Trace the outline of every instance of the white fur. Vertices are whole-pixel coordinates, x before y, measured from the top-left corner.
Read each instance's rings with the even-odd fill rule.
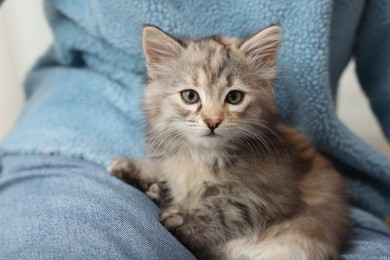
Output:
[[[219,249],[224,255],[223,259],[230,260],[238,260],[236,259],[244,260],[323,260],[327,259],[327,253],[330,249],[319,242],[317,243],[312,239],[295,234],[296,235],[289,235],[266,239],[258,241],[258,238],[248,238],[238,239],[228,242]]]
[[[204,182],[212,183],[216,183],[217,181],[214,174],[210,171],[210,167],[207,167],[206,163],[210,160],[210,161],[217,157],[217,154],[207,153],[208,152],[201,153],[195,149],[191,155],[184,151],[176,156],[171,158],[167,158],[162,162],[162,166],[164,178],[172,187],[176,187],[171,192],[176,203],[183,205],[189,204],[194,205],[200,205],[202,196],[201,195],[206,187],[204,186]],[[219,156],[217,160],[221,160]]]

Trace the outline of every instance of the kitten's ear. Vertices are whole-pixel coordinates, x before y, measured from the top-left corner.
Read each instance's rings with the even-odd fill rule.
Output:
[[[278,25],[273,25],[248,38],[242,42],[239,46],[239,50],[243,52],[248,59],[251,65],[262,74],[265,78],[270,79],[274,78],[276,75],[276,58],[281,39],[280,26]]]
[[[143,36],[142,41],[144,52],[146,58],[147,64],[149,70],[155,70],[164,67],[165,64],[171,61],[176,59],[181,53],[184,47],[175,39],[161,30],[153,26],[145,25],[143,31]]]

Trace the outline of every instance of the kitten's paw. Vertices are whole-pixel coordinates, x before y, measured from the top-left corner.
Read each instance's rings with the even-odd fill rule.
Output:
[[[146,193],[148,196],[150,198],[159,206],[164,209],[168,207],[172,201],[172,198],[170,194],[170,190],[166,182],[164,181],[158,181],[160,182],[155,182],[150,185],[147,190]]]
[[[184,221],[184,217],[181,208],[178,206],[172,206],[163,211],[161,215],[160,216],[160,222],[172,233],[174,233],[176,229],[182,225],[183,225]]]
[[[137,188],[143,191],[147,190],[148,186],[147,184],[142,181],[140,176],[141,174],[141,169],[136,161],[126,157],[113,161],[107,168],[107,171],[111,173],[112,175]]]
[[[123,176],[134,175],[139,174],[139,168],[136,162],[129,158],[125,157],[117,160],[115,160],[107,167],[107,171],[111,173],[112,175],[122,179]]]
[[[160,192],[160,188],[159,183],[154,183],[150,185],[147,190],[146,193],[150,198],[158,202],[161,200]]]

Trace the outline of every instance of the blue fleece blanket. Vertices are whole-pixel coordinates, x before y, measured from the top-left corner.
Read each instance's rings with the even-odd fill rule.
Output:
[[[101,164],[107,164],[113,159],[124,155],[139,157],[144,155],[144,118],[139,106],[144,86],[143,74],[145,70],[141,45],[142,24],[153,24],[176,36],[188,35],[195,38],[217,33],[237,37],[249,35],[273,23],[281,24],[283,32],[283,41],[278,58],[279,69],[283,72],[275,84],[279,111],[287,121],[300,129],[317,144],[322,151],[332,159],[349,181],[352,201],[359,206],[381,216],[390,213],[390,159],[371,148],[350,132],[337,118],[335,110],[335,95],[340,75],[351,57],[355,56],[360,80],[386,136],[390,139],[390,6],[386,0],[367,1],[361,0],[315,1],[269,0],[227,0],[223,1],[193,0],[184,1],[176,0],[165,1],[149,0],[86,1],[74,0],[47,0],[46,11],[55,39],[53,45],[37,64],[26,80],[25,89],[27,100],[26,106],[15,128],[1,143],[3,153],[28,153],[59,154],[83,158]]]

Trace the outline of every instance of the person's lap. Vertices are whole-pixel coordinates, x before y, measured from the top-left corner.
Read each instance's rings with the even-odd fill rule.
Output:
[[[78,258],[85,259],[195,259],[158,221],[158,208],[145,196],[140,192],[111,176],[102,167],[83,160],[58,156],[32,155],[8,155],[3,158],[0,179],[0,259],[17,259],[21,258],[36,259]],[[390,259],[390,233],[382,223],[370,214],[355,209],[351,211],[354,222],[354,230],[342,259]]]
[[[194,259],[190,253],[158,222],[158,209],[150,200],[137,190],[111,176],[101,167],[86,161],[57,156],[6,156],[3,160],[3,167],[0,178],[0,259],[56,259],[60,258],[75,259]]]

